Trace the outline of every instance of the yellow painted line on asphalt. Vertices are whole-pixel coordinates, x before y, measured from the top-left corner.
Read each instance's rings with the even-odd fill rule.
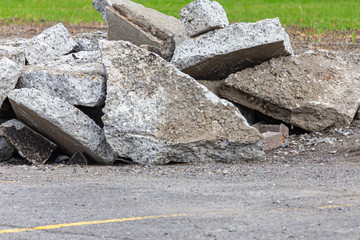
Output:
[[[347,205],[329,205],[318,207],[320,209],[330,209],[337,208],[346,207],[350,207],[353,205],[349,204],[345,204]]]
[[[9,233],[15,233],[27,231],[35,231],[46,230],[63,228],[68,227],[82,226],[89,225],[102,224],[111,223],[115,223],[132,221],[136,221],[152,219],[170,218],[187,216],[187,214],[172,214],[170,215],[161,215],[153,216],[133,217],[127,218],[111,219],[95,221],[85,221],[81,222],[65,223],[53,225],[47,225],[30,228],[20,228],[12,229],[0,230],[0,234]]]
[[[0,181],[0,183],[12,183],[21,182],[19,181],[7,181],[3,180],[5,181]]]

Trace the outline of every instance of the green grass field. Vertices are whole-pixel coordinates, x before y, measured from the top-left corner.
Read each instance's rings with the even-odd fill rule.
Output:
[[[360,29],[360,0],[300,0],[233,0],[218,0],[224,7],[231,22],[239,21],[252,22],[266,18],[270,18],[278,16],[283,24],[287,26],[294,25],[303,26],[318,29],[334,29],[339,30]],[[51,21],[57,21],[74,23],[87,22],[99,22],[103,21],[100,14],[93,9],[92,4],[92,0],[0,0],[0,19],[8,18],[8,22],[17,21],[14,19],[21,19],[21,21],[38,21],[42,20]],[[164,13],[178,17],[181,8],[192,0],[134,0],[148,7],[154,8]]]

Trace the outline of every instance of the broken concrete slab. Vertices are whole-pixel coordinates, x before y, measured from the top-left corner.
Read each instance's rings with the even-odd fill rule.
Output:
[[[23,88],[14,90],[8,95],[12,106],[18,119],[35,129],[49,139],[55,143],[66,153],[71,155],[77,152],[84,152],[89,159],[101,164],[112,164],[115,158],[115,155],[106,141],[103,130],[91,119],[79,110],[65,101],[42,92],[36,89]]]
[[[80,33],[74,36],[73,37],[76,43],[76,45],[73,50],[73,52],[88,51],[100,51],[98,44],[98,41],[107,39],[107,32],[106,32],[96,31],[98,32],[90,33]]]
[[[1,130],[0,133],[0,162],[6,161],[10,159],[12,157],[14,150],[13,146],[10,145],[2,135],[1,137]]]
[[[16,85],[21,74],[22,68],[23,67],[13,61],[5,57],[0,57],[0,108],[7,97],[8,93],[14,89]]]
[[[199,83],[158,56],[125,41],[100,41],[104,64],[108,76],[107,87],[107,96],[103,119],[105,133],[107,140],[119,157],[130,158],[137,163],[146,164],[164,164],[170,162],[218,161],[231,162],[254,159],[263,159],[264,155],[261,136],[257,130],[249,126],[236,107],[228,101],[220,99]]]
[[[106,8],[110,5],[112,5],[112,1],[110,0],[93,0],[93,7],[94,7],[96,11],[100,12],[104,20],[107,22],[106,12]]]
[[[161,56],[165,59],[170,61],[176,45],[188,38],[184,25],[180,20],[144,6],[140,4],[127,0],[112,0],[112,6],[107,7],[106,13],[108,25],[108,40],[120,40],[129,41],[138,46],[145,45],[153,46],[157,48],[157,52],[161,52]]]
[[[254,66],[272,58],[281,56],[285,56],[293,54],[289,38],[277,17],[273,19],[267,19],[253,23],[235,23],[225,28],[216,30],[202,35],[196,38],[187,39],[177,46],[171,61],[179,69],[197,79],[217,80],[226,78],[230,74],[249,67]]]
[[[352,121],[360,105],[360,98],[357,90],[360,86],[360,70],[359,63],[353,62],[340,56],[336,56],[331,54],[319,52],[315,54],[306,54],[290,57],[283,57],[271,60],[253,68],[246,69],[235,74],[230,75],[226,80],[220,92],[222,96],[240,104],[261,112],[264,114],[309,131],[320,131],[328,128],[335,127],[348,126]]]
[[[101,60],[101,53],[96,51],[83,51],[63,56],[53,61],[33,66],[26,66],[23,71],[23,73],[18,82],[17,88],[35,88],[41,91],[68,101],[70,104],[75,105],[92,107],[101,105],[105,102],[106,86],[105,72]]]
[[[196,0],[190,3],[183,8],[180,13],[180,17],[184,24],[187,32],[190,37],[195,37],[202,34],[216,29],[223,28],[229,25],[229,22],[226,13],[224,9],[217,1],[201,0]]]
[[[57,57],[59,57],[68,53],[76,46],[76,42],[75,42],[66,28],[62,23],[60,23],[50,28],[49,28],[37,36],[34,37],[20,46],[25,49],[25,56],[28,64],[33,65],[47,61],[52,60]]]
[[[266,133],[261,133],[264,139],[264,151],[272,150],[278,148],[282,146],[283,142],[283,138],[282,133],[278,132],[264,132]]]
[[[21,156],[30,162],[34,164],[44,164],[49,158],[54,150],[56,149],[57,145],[17,120],[13,119],[1,124],[0,129],[3,135],[6,139],[18,152]]]
[[[25,54],[25,50],[20,45],[28,41],[28,39],[18,38],[14,38],[16,39],[0,39],[0,58],[2,57],[6,57],[23,66],[26,64]]]

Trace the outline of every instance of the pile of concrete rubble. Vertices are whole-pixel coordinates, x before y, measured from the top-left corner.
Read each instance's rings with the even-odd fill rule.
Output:
[[[111,164],[117,159],[128,159],[141,164],[165,164],[171,162],[217,161],[234,162],[249,160],[265,160],[264,151],[281,146],[285,138],[289,137],[289,128],[283,124],[269,125],[263,122],[256,123],[256,112],[308,131],[316,131],[349,125],[357,112],[360,103],[357,91],[360,81],[358,63],[341,58],[326,52],[310,52],[294,56],[288,36],[278,19],[267,19],[254,23],[230,23],[222,6],[215,1],[197,0],[184,7],[180,12],[181,21],[128,0],[94,0],[93,5],[102,15],[108,25],[108,33],[82,34],[72,37],[61,22],[30,39],[0,40],[0,161],[6,161],[17,154],[34,164],[43,164],[51,158],[65,160],[69,163],[87,163]]]

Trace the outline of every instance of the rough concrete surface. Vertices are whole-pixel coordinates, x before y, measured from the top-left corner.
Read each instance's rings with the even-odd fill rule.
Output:
[[[183,8],[180,13],[180,19],[184,22],[185,28],[189,36],[194,37],[207,32],[213,30],[225,27],[229,25],[229,22],[226,13],[224,9],[217,1],[201,0],[196,0],[190,3]]]
[[[0,162],[8,160],[11,158],[14,151],[14,150],[13,146],[10,145],[2,135],[0,132]]]
[[[348,58],[325,51],[311,52],[291,57],[284,57],[271,60],[253,68],[250,68],[229,76],[226,80],[220,92],[222,96],[235,102],[275,118],[309,131],[318,131],[333,127],[348,126],[352,121],[360,105],[360,98],[357,90],[360,86],[360,70],[358,62]]]
[[[24,68],[23,73],[16,88],[35,88],[41,91],[68,101],[70,104],[75,105],[92,107],[101,105],[105,102],[106,88],[105,74],[101,59],[101,55],[99,51],[84,51],[64,56],[49,62],[32,66],[28,66]]]
[[[14,62],[6,57],[0,57],[0,108],[10,91],[12,91],[15,87],[19,77],[20,77],[22,69],[22,66]]]
[[[32,38],[28,41],[22,44],[21,47],[25,49],[25,54],[26,60],[28,64],[33,65],[54,59],[55,58],[66,54],[70,52],[76,45],[76,43],[66,28],[62,23],[58,23],[58,24],[52,27],[47,29],[39,35]]]
[[[291,55],[293,52],[290,42],[289,37],[282,26],[278,18],[261,20],[255,23],[235,23],[225,28],[216,30],[202,35],[198,37],[185,40],[181,44],[176,47],[171,63],[186,73],[197,79],[217,80],[225,78],[230,74],[242,69],[258,64],[275,57]]]
[[[12,119],[0,125],[0,132],[5,138],[17,151],[21,156],[30,162],[34,164],[44,164],[49,158],[54,150],[56,149],[57,145],[55,144],[16,119]]]
[[[196,81],[156,55],[125,41],[100,41],[104,65],[108,76],[107,85],[107,97],[103,115],[104,129],[107,140],[117,154],[121,157],[131,158],[133,161],[144,164],[149,163],[156,163],[206,161],[214,160],[219,161],[233,162],[252,159],[263,159],[261,136],[255,128],[250,127],[236,107],[228,101],[220,99]]]
[[[91,119],[79,110],[65,101],[34,89],[23,88],[14,90],[8,95],[12,106],[18,119],[28,124],[41,133],[46,137],[57,144],[64,152],[71,155],[76,152],[83,152],[92,160],[101,164],[110,164],[114,161],[115,156],[106,141],[103,130]]]

